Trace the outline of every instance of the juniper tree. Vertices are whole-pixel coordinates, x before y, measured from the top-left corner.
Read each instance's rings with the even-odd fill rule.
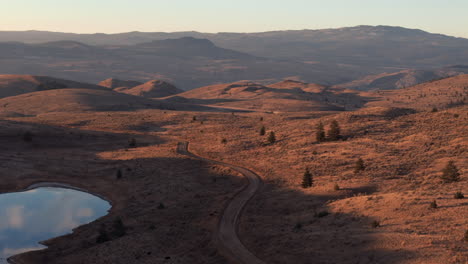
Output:
[[[446,166],[442,171],[442,175],[441,178],[446,182],[455,182],[460,180],[460,175],[459,171],[454,162],[455,161],[449,161]]]
[[[365,170],[365,166],[364,162],[362,158],[359,158],[356,162],[355,164],[354,173],[357,173],[361,171]]]
[[[324,126],[322,122],[320,122],[316,127],[316,138],[317,142],[321,142],[325,140],[325,133]]]
[[[263,136],[267,133],[266,132],[265,126],[262,126],[259,133],[261,135],[259,136]]]
[[[308,168],[306,168],[306,169],[303,176],[302,183],[303,184],[301,184],[303,188],[309,188],[313,186],[313,178],[311,173],[310,172]]]
[[[268,142],[271,144],[275,143],[276,141],[276,137],[274,132],[272,130],[269,134],[268,138]]]
[[[328,131],[328,139],[333,141],[337,140],[341,137],[340,133],[340,127],[337,121],[335,120],[333,120],[330,125],[330,127]]]

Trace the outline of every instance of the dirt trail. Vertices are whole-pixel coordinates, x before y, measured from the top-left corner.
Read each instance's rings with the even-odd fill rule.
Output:
[[[220,220],[216,236],[217,242],[222,251],[227,253],[229,258],[233,259],[235,263],[244,264],[264,264],[266,263],[259,259],[244,246],[240,240],[237,233],[238,227],[238,221],[244,208],[249,201],[255,194],[259,188],[262,182],[259,176],[253,172],[245,168],[201,157],[198,156],[189,152],[188,147],[189,142],[178,143],[177,149],[178,153],[198,159],[212,163],[228,167],[237,171],[244,175],[250,183],[238,193],[226,207]]]

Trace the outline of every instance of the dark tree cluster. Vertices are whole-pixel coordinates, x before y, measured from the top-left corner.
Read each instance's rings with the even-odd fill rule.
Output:
[[[333,120],[330,125],[328,131],[327,129],[327,133],[325,133],[325,128],[323,123],[321,121],[316,127],[316,140],[317,142],[330,141],[335,141],[341,139],[341,129],[337,121]]]

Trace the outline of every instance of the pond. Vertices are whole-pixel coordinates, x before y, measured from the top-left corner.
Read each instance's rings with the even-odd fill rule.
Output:
[[[89,193],[68,188],[50,187],[40,187],[22,192],[0,194],[0,264],[7,263],[6,259],[10,256],[29,251],[42,249],[46,247],[38,243],[39,242],[70,233],[75,228],[81,225],[89,223],[107,214],[111,206],[107,201]]]

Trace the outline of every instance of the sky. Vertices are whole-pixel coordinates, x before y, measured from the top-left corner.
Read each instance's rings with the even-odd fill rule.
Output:
[[[40,30],[81,33],[116,33],[133,31],[156,32],[190,31],[211,32],[258,32],[278,30],[312,29],[335,28],[362,25],[387,25],[421,29],[430,32],[468,38],[468,0],[295,0],[0,0],[0,30],[14,31],[19,30]]]

